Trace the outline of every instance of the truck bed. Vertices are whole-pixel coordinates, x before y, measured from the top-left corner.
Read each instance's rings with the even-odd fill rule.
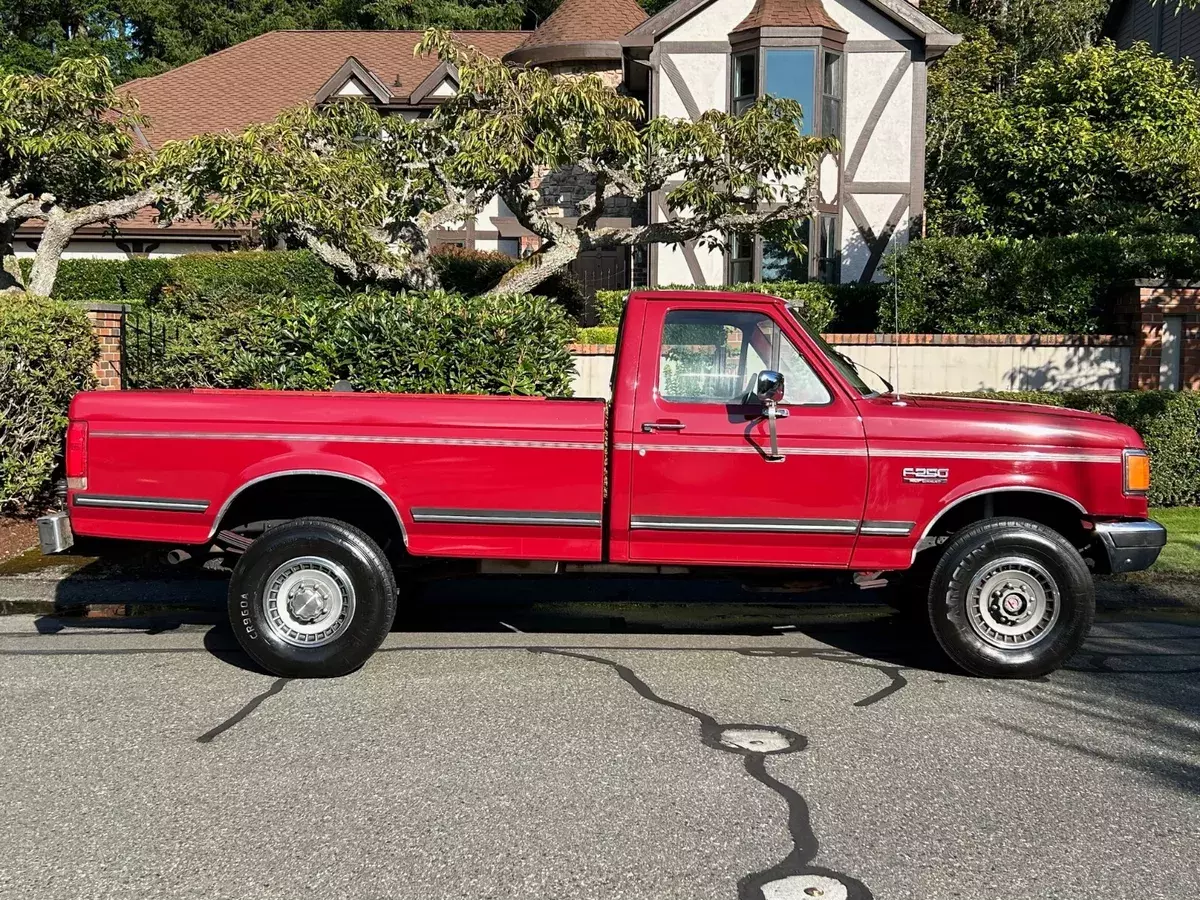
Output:
[[[420,555],[595,561],[601,559],[606,407],[603,401],[503,397],[195,390],[78,394],[71,407],[71,419],[88,423],[88,478],[86,488],[70,491],[71,522],[76,534],[197,545],[210,541],[236,492],[280,474],[335,474],[373,487],[386,498],[401,520],[408,551]]]

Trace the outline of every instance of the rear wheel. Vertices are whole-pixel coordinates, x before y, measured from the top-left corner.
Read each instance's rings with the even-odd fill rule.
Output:
[[[381,644],[391,627],[396,612],[397,592],[393,570],[377,544],[365,532],[338,520],[316,518],[291,520],[267,531],[250,546],[237,563],[230,582],[229,613],[237,641],[256,662],[271,673],[287,677],[327,677],[343,675],[360,667]]]
[[[991,519],[969,527],[950,539],[933,572],[928,595],[929,620],[940,646],[955,663],[972,674],[993,677],[1031,678],[1057,670],[1082,645],[1095,615],[1094,586],[1090,572],[1076,548],[1059,533],[1039,523],[1022,519]]]

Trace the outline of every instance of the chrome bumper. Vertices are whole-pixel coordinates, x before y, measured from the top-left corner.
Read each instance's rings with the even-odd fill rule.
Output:
[[[61,512],[37,519],[41,552],[47,555],[62,552],[72,547],[74,541],[68,513]]]
[[[1167,532],[1163,526],[1151,520],[1128,521],[1095,523],[1095,529],[1108,555],[1111,573],[1116,574],[1147,569],[1156,561],[1162,548],[1167,543]]]

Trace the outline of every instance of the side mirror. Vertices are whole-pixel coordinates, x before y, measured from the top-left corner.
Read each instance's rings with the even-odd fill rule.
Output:
[[[754,399],[765,405],[772,405],[780,402],[784,399],[785,383],[784,377],[779,371],[765,370],[758,374],[753,393]]]

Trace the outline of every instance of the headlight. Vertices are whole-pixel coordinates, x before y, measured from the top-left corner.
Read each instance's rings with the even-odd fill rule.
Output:
[[[1126,494],[1133,495],[1143,495],[1148,492],[1150,485],[1150,460],[1149,455],[1145,450],[1133,449],[1126,449],[1123,453],[1124,477],[1124,489]]]

